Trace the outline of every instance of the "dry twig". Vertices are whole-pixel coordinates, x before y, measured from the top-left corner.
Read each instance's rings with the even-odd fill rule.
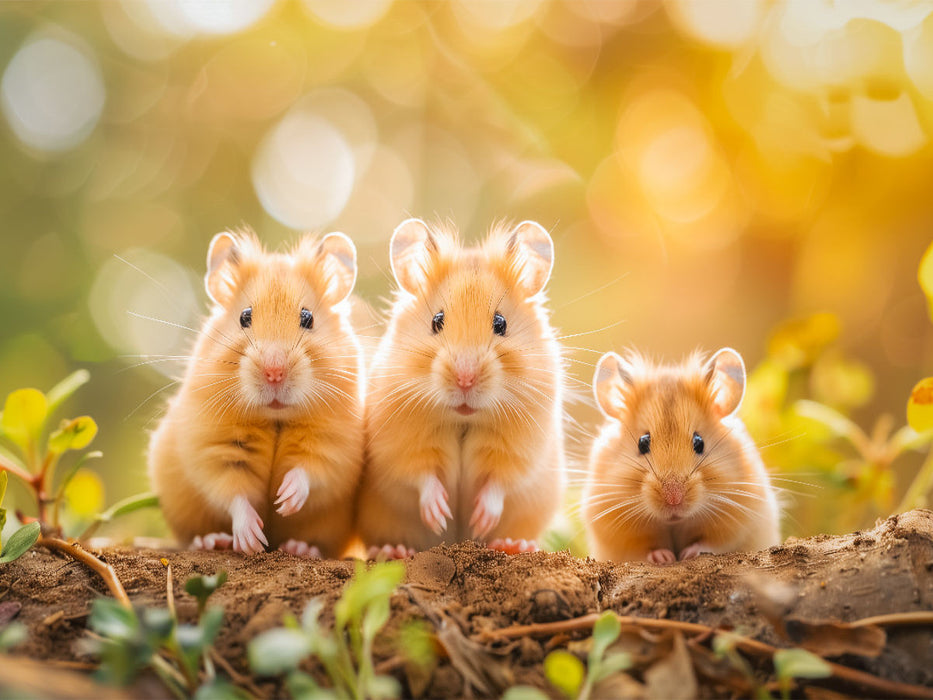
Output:
[[[90,568],[104,580],[114,597],[127,608],[131,607],[130,601],[115,571],[111,565],[101,560],[86,550],[77,542],[70,543],[58,538],[41,535],[38,540],[37,544],[66,554]]]

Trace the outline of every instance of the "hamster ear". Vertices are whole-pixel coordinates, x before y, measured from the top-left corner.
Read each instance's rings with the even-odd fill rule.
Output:
[[[215,234],[210,244],[207,257],[207,271],[205,275],[205,287],[208,295],[216,304],[223,305],[232,298],[236,288],[236,269],[239,264],[241,256],[236,241],[232,235],[226,232]]]
[[[333,232],[325,236],[319,244],[316,254],[321,263],[327,286],[325,294],[332,304],[336,304],[346,299],[353,290],[357,275],[357,262],[356,247],[350,238],[341,232]]]
[[[532,297],[543,290],[551,274],[553,265],[554,249],[551,237],[541,225],[533,221],[524,221],[518,225],[508,240],[507,249],[515,262],[518,270],[520,283],[527,297]]]
[[[613,352],[608,352],[601,357],[596,366],[593,384],[595,398],[602,413],[606,416],[612,418],[617,418],[624,407],[626,387],[631,385],[632,379],[628,364],[617,354]]]
[[[402,289],[412,294],[418,294],[427,278],[431,258],[437,251],[437,244],[427,225],[421,219],[411,218],[402,222],[394,231],[390,243],[390,262],[394,277]]]
[[[732,348],[724,348],[716,352],[707,364],[707,380],[713,394],[714,406],[720,417],[726,417],[736,412],[741,404],[745,392],[746,382],[746,372],[744,363],[739,353]]]

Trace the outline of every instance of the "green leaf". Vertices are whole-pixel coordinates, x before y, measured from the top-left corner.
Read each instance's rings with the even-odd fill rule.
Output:
[[[549,696],[545,693],[537,688],[530,686],[513,686],[506,691],[501,700],[549,700]]]
[[[802,678],[811,679],[826,678],[832,676],[832,670],[828,663],[820,657],[802,648],[794,648],[790,649],[781,649],[775,652],[773,660],[776,674],[779,679]]]
[[[109,598],[98,598],[93,601],[91,614],[88,620],[88,625],[92,630],[105,637],[117,640],[128,640],[135,637],[140,628],[140,622],[134,610],[127,608],[117,601]]]
[[[199,626],[203,631],[204,638],[207,645],[213,644],[223,624],[224,609],[219,606],[213,606],[205,610],[199,621]]]
[[[564,695],[569,698],[576,698],[584,681],[585,671],[583,663],[574,655],[564,650],[554,650],[544,659],[544,673],[548,681]]]
[[[152,607],[143,609],[138,618],[144,633],[155,645],[159,645],[166,641],[170,636],[175,626],[175,621],[170,611],[166,608],[159,608]]]
[[[226,571],[222,570],[210,576],[198,576],[190,578],[185,582],[185,590],[198,600],[198,605],[199,611],[203,609],[208,598],[221,586],[227,581],[227,575]]]
[[[78,450],[86,448],[98,433],[98,427],[95,421],[89,416],[81,416],[74,419],[62,421],[61,426],[49,437],[48,446],[50,451],[59,455],[69,450]]]
[[[4,470],[0,470],[0,503],[2,503],[5,496],[6,489],[8,484],[8,473]]]
[[[0,458],[20,468],[25,472],[30,472],[22,458],[15,454],[4,446],[5,445],[0,444]]]
[[[390,615],[390,606],[388,598],[380,598],[372,602],[364,615],[362,623],[362,633],[364,638],[372,640],[389,619]]]
[[[147,492],[125,498],[114,505],[106,511],[95,518],[99,522],[108,523],[115,518],[149,507],[158,507],[159,503],[158,497],[153,493]]]
[[[931,244],[923,255],[918,271],[918,281],[920,286],[927,298],[932,319],[933,317],[933,244]]]
[[[347,585],[341,597],[335,605],[335,617],[338,628],[343,628],[351,620],[359,619],[370,602],[381,597],[388,598],[405,576],[405,565],[398,561],[377,563],[368,569],[363,562],[358,562],[355,575]]]
[[[26,452],[30,444],[37,444],[46,420],[48,412],[48,403],[44,394],[36,389],[28,388],[15,391],[7,396],[3,412],[0,418],[0,428],[9,439]]]
[[[299,671],[293,671],[287,676],[286,683],[286,687],[290,696],[294,700],[335,700],[339,697],[333,690],[320,687],[309,674]]]
[[[898,455],[910,451],[918,451],[928,446],[933,440],[933,429],[922,432],[917,432],[907,424],[895,432],[890,441],[890,444],[893,454]]]
[[[303,659],[310,654],[311,650],[310,642],[304,633],[298,630],[283,628],[275,628],[257,636],[249,643],[248,654],[251,669],[258,675],[271,676],[295,670]]]
[[[248,700],[252,697],[242,689],[234,685],[227,680],[219,677],[216,677],[211,680],[203,684],[199,687],[194,695],[194,700]]]
[[[84,369],[79,369],[64,379],[51,389],[47,394],[48,406],[48,414],[51,415],[55,413],[59,407],[90,379],[90,373]]]
[[[319,628],[319,618],[324,606],[323,601],[319,598],[313,598],[307,603],[302,615],[301,622],[301,628],[311,637],[317,636]]]
[[[594,625],[593,632],[593,645],[589,656],[590,664],[601,659],[606,650],[612,644],[618,639],[621,630],[621,626],[616,614],[612,611],[607,610],[601,614]]]
[[[397,680],[391,676],[385,675],[376,675],[371,678],[365,688],[363,688],[364,694],[367,698],[384,699],[398,698],[401,694],[401,689]]]
[[[401,627],[399,638],[399,647],[403,656],[410,662],[424,668],[428,667],[434,660],[436,656],[432,631],[422,620],[414,620]]]
[[[20,528],[10,536],[3,548],[2,555],[0,555],[0,563],[8,563],[20,557],[34,545],[38,539],[42,528],[38,522],[32,522]]]
[[[12,622],[0,629],[0,651],[5,651],[21,643],[27,639],[28,635],[27,629],[24,624],[17,622]]]
[[[609,654],[595,665],[595,671],[591,668],[590,672],[594,683],[598,683],[612,675],[631,668],[632,662],[630,655],[626,652]]]

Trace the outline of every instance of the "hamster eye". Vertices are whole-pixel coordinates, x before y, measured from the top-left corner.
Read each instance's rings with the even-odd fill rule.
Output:
[[[650,449],[650,433],[646,433],[639,438],[638,443],[639,452],[643,455],[649,453]]]
[[[432,320],[432,332],[436,334],[442,330],[444,323],[444,311],[440,311],[435,314]]]
[[[507,324],[506,320],[499,312],[495,312],[493,320],[493,330],[496,335],[504,336],[506,332]]]
[[[302,328],[310,330],[313,326],[313,315],[308,309],[302,308],[300,314],[300,325]]]
[[[703,454],[705,445],[703,438],[696,432],[694,432],[693,437],[693,448],[697,455]]]
[[[250,306],[241,312],[240,317],[240,324],[243,329],[251,327],[252,315],[252,310]]]

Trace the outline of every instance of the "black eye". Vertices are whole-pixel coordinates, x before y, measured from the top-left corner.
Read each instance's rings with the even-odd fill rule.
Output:
[[[308,309],[302,308],[300,314],[300,326],[305,329],[309,329],[310,330],[313,326],[313,315]]]
[[[435,335],[443,328],[444,322],[444,311],[440,311],[435,314],[432,320],[432,331]]]
[[[240,317],[240,324],[243,329],[251,327],[252,317],[252,311],[251,306],[242,311]]]
[[[493,324],[493,329],[495,334],[502,336],[506,334],[507,323],[504,317],[500,313],[496,312],[494,315]]]
[[[639,438],[638,443],[639,452],[643,455],[649,453],[650,449],[650,433],[646,433]]]
[[[703,454],[705,445],[703,438],[699,434],[695,432],[693,435],[693,449],[698,455]]]

